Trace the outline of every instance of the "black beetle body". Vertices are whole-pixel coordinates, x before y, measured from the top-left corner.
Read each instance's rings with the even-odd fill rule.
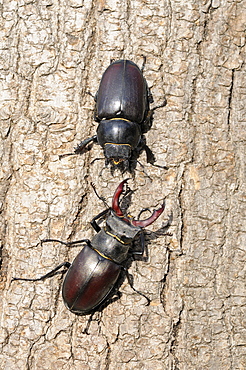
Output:
[[[164,210],[164,204],[157,210],[146,220],[134,220],[124,215],[119,206],[119,198],[123,190],[124,185],[127,180],[123,180],[119,185],[114,195],[111,209],[107,209],[99,214],[92,220],[91,224],[97,232],[90,242],[88,239],[68,243],[60,242],[69,246],[84,242],[87,244],[76,257],[72,264],[65,262],[61,264],[45,275],[37,279],[19,278],[14,278],[11,280],[19,280],[34,281],[43,280],[54,275],[60,269],[65,266],[68,270],[63,283],[62,294],[65,305],[71,312],[82,315],[92,312],[100,306],[106,299],[116,283],[123,268],[123,263],[129,258],[129,250],[132,246],[134,239],[140,234],[144,232],[141,229],[151,224],[161,215]],[[106,218],[106,224],[104,228],[100,227],[96,220]],[[131,254],[143,254],[144,248],[143,238],[142,241],[142,252],[132,250]],[[42,242],[53,241],[61,241],[52,239],[47,239]],[[148,299],[144,294],[140,293],[147,299]]]
[[[130,164],[133,160],[141,150],[145,150],[147,155],[147,161],[153,164],[155,160],[153,154],[146,144],[142,135],[150,129],[153,111],[157,108],[164,106],[165,102],[159,106],[149,110],[149,104],[152,100],[147,83],[141,71],[136,64],[128,60],[119,60],[112,63],[106,70],[103,75],[95,98],[96,102],[95,119],[99,124],[97,130],[97,134],[82,141],[75,150],[75,154],[83,153],[89,143],[94,142],[98,143],[104,150],[105,161],[106,165],[111,164],[112,168],[119,167],[122,171],[130,169]],[[59,156],[61,157],[66,156],[67,154]]]

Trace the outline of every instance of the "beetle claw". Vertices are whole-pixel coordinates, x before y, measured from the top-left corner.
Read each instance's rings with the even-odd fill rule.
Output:
[[[128,182],[127,181],[131,178],[126,178],[128,179],[123,180],[119,185],[116,190],[113,197],[112,203],[112,207],[113,211],[118,215],[116,216],[123,217],[124,215],[119,205],[119,198],[122,193],[124,188],[124,184]]]
[[[165,200],[164,200],[162,205],[158,210],[154,210],[154,211],[150,217],[144,220],[133,220],[132,223],[134,226],[141,227],[143,228],[148,226],[154,222],[163,212],[165,208]]]

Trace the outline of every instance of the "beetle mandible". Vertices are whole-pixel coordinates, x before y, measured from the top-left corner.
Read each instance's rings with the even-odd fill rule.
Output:
[[[135,220],[125,215],[120,208],[119,198],[123,191],[127,179],[120,183],[116,190],[112,200],[112,207],[104,210],[92,219],[91,224],[97,233],[91,241],[87,239],[71,242],[64,242],[54,239],[46,239],[42,242],[50,241],[63,243],[68,246],[81,243],[86,244],[74,260],[72,264],[68,262],[64,262],[45,275],[39,278],[13,278],[12,280],[36,281],[43,280],[52,276],[59,270],[64,267],[68,269],[63,283],[62,292],[63,299],[66,306],[72,313],[83,315],[90,313],[98,309],[101,304],[106,301],[109,294],[115,286],[122,270],[127,271],[123,266],[129,257],[129,250],[132,246],[135,238],[143,233],[143,228],[151,224],[161,215],[165,207],[164,201],[160,208],[154,211],[150,217],[144,220]],[[132,251],[131,254],[143,254],[144,250],[144,239],[141,237],[142,251]],[[106,223],[105,227],[101,228],[96,220],[105,219]],[[131,284],[132,288],[150,301],[145,295],[137,291]]]
[[[95,97],[96,105],[94,118],[99,124],[97,130],[97,134],[84,140],[75,148],[75,152],[61,155],[60,158],[68,155],[84,153],[88,148],[87,145],[94,142],[99,144],[104,149],[105,163],[106,167],[109,163],[113,171],[116,167],[123,172],[127,170],[131,171],[133,161],[135,164],[140,151],[145,150],[148,162],[154,165],[155,159],[153,153],[146,144],[143,134],[149,130],[151,126],[153,113],[155,109],[165,106],[166,102],[149,110],[149,103],[153,102],[152,96],[142,72],[136,64],[129,60],[117,60],[108,67],[101,78],[99,88]]]

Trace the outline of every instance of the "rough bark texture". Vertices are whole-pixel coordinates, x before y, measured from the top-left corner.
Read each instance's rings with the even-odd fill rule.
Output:
[[[2,276],[1,285],[1,370],[23,369],[40,370],[67,369],[140,370],[246,369],[245,286],[245,142],[246,93],[245,43],[246,1],[119,0],[71,0],[9,1],[1,0],[1,194]],[[167,171],[146,164],[144,152],[140,158],[152,182],[139,167],[130,183],[132,189],[137,189],[132,198],[131,213],[135,215],[144,207],[155,206],[166,196],[166,213],[150,228],[157,231],[172,212],[173,218],[169,231],[173,235],[155,237],[148,241],[148,261],[134,261],[130,269],[136,288],[146,293],[153,301],[146,307],[144,298],[134,293],[125,280],[120,290],[123,294],[119,300],[109,305],[92,322],[87,336],[83,332],[89,317],[77,317],[65,308],[61,296],[62,275],[58,275],[43,282],[11,282],[12,277],[36,277],[44,274],[63,261],[72,261],[79,250],[58,244],[38,244],[40,239],[52,237],[67,241],[93,237],[94,233],[88,222],[105,207],[96,197],[90,185],[93,180],[99,193],[110,201],[116,186],[125,177],[117,173],[113,178],[101,160],[90,164],[93,159],[102,156],[102,150],[96,145],[85,155],[59,159],[59,155],[71,151],[82,139],[94,134],[97,125],[93,120],[94,101],[87,92],[96,93],[101,76],[111,59],[128,58],[142,66],[142,55],[147,56],[145,75],[157,105],[167,98],[167,105],[155,112],[152,129],[146,134],[147,142],[155,154],[158,163],[170,167]]]

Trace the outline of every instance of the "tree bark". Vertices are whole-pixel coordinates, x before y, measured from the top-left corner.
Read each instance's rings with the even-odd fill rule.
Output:
[[[211,1],[105,1],[62,0],[18,1],[1,1],[1,151],[1,233],[2,237],[1,302],[1,370],[51,370],[56,369],[151,370],[246,369],[245,289],[245,135],[246,99],[245,36],[246,1],[215,0]],[[129,270],[133,276],[135,288],[149,296],[152,300],[150,305],[132,290],[125,280],[121,286],[122,297],[95,315],[89,327],[89,335],[83,333],[89,316],[77,316],[66,310],[61,297],[62,275],[39,282],[11,281],[12,277],[39,277],[64,261],[72,261],[80,249],[67,247],[57,243],[38,243],[43,238],[54,238],[69,241],[93,237],[90,220],[105,208],[89,184],[94,183],[98,191],[109,203],[119,182],[129,176],[116,173],[113,177],[102,159],[92,163],[93,159],[103,157],[102,149],[96,145],[86,154],[59,159],[59,155],[69,152],[83,139],[96,134],[97,123],[93,120],[94,100],[88,93],[95,94],[102,74],[112,59],[129,59],[141,66],[144,54],[147,58],[144,73],[154,98],[154,105],[161,104],[165,96],[168,105],[155,111],[152,128],[146,135],[147,143],[155,155],[157,164],[168,166],[168,171],[147,164],[144,152],[139,159],[145,169],[138,165],[129,183],[133,192],[130,214],[137,215],[142,208],[155,207],[166,197],[166,211],[149,229],[156,232],[172,214],[169,235],[147,234],[148,259],[133,261]]]

